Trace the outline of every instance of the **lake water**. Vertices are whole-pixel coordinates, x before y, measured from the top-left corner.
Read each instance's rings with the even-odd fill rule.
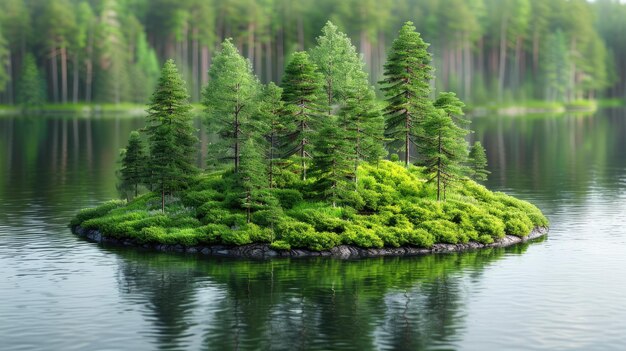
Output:
[[[589,115],[502,117],[483,117],[473,119],[474,139],[481,140],[487,149],[492,173],[488,186],[536,203],[552,221],[548,239],[507,249],[409,258],[383,258],[347,261],[323,259],[252,261],[218,259],[99,246],[72,235],[66,225],[76,211],[116,196],[114,173],[118,152],[131,130],[142,125],[142,118],[0,117],[0,350],[295,350],[459,349],[472,350],[625,350],[626,346],[626,111],[614,108]]]

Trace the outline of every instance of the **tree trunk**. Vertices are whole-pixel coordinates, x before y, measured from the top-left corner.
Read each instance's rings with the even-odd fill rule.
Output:
[[[265,70],[266,82],[270,82],[273,81],[273,76],[272,63],[273,65],[272,58],[272,47],[271,36],[270,38],[266,44],[265,67],[266,66]]]
[[[406,130],[405,135],[405,149],[406,147],[405,154],[405,166],[408,168],[410,160],[410,133],[409,129],[410,127],[408,111],[406,112],[405,113],[405,126]]]
[[[73,104],[77,104],[78,102],[78,94],[79,74],[79,68],[78,70],[79,64],[78,53],[77,51],[74,55],[73,64]]]
[[[208,72],[211,59],[211,53],[208,46],[204,45],[206,46],[203,46],[201,52],[202,50],[201,56],[202,54],[201,63],[201,78],[202,84],[201,88],[205,86],[208,82]],[[201,93],[200,96],[201,98]]]
[[[165,196],[164,185],[162,185],[161,188],[161,196],[162,202],[161,200],[162,210],[163,214],[165,211]]]
[[[51,65],[52,85],[53,99],[55,103],[57,103],[59,98],[58,89],[58,78],[57,65],[56,48],[51,49]]]
[[[248,24],[248,28],[247,49],[247,57],[250,61],[253,65],[254,63],[254,59],[255,59],[254,55],[255,45],[255,24],[251,22],[251,23]]]
[[[67,51],[65,47],[63,46],[60,51],[61,57],[61,74],[62,82],[61,80],[62,94],[62,101],[65,105],[66,104],[68,100],[67,66]]]
[[[498,92],[498,100],[502,101],[504,87],[505,73],[506,64],[507,42],[507,26],[508,18],[505,17],[502,22],[501,26],[500,41],[500,46],[499,69]]]
[[[9,76],[9,79],[7,83],[7,100],[8,104],[13,104],[15,100],[14,99],[14,91],[13,87],[14,87],[15,80],[13,72],[13,56],[10,47],[7,50],[8,59],[7,66],[7,72]],[[2,88],[1,86],[0,89]]]
[[[199,93],[200,89],[199,82],[200,82],[199,75],[199,45],[197,37],[198,35],[198,29],[193,27],[192,57],[192,78],[190,79],[192,86],[192,97],[193,101],[199,101]]]
[[[284,32],[283,27],[279,29],[278,37],[276,42],[277,50],[276,57],[277,55],[277,81],[281,81],[283,72],[284,72]]]
[[[300,50],[304,50],[304,26],[302,16],[302,14],[299,14],[297,19],[297,23],[298,43],[298,49]]]
[[[85,103],[91,103],[93,72],[93,45],[94,39],[93,30],[89,31],[88,43],[86,53],[86,58],[85,63],[86,67],[85,80]]]

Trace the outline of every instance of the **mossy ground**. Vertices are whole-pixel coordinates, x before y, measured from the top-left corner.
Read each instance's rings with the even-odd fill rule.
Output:
[[[241,245],[252,243],[269,243],[275,249],[305,248],[313,250],[326,250],[341,244],[370,248],[410,246],[429,247],[436,243],[464,243],[471,241],[490,243],[507,235],[527,236],[535,226],[548,226],[548,221],[536,207],[529,203],[498,192],[492,192],[470,180],[459,181],[448,192],[446,201],[436,202],[434,185],[427,183],[421,168],[413,166],[406,169],[401,164],[389,161],[382,161],[377,164],[363,164],[359,169],[358,190],[339,207],[334,207],[316,197],[316,192],[311,190],[316,179],[301,181],[295,172],[285,170],[278,178],[280,188],[269,191],[279,204],[270,209],[253,212],[250,224],[245,213],[240,207],[228,171],[203,174],[196,179],[189,189],[168,200],[166,213],[160,213],[160,195],[152,193],[144,194],[129,202],[114,200],[97,207],[80,211],[70,224],[100,231],[104,236],[133,239],[139,243],[179,244],[187,246],[216,244]]]

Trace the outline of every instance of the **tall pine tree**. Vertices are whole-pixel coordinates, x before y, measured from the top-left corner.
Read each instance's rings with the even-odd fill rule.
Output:
[[[312,156],[312,139],[322,123],[319,116],[321,111],[319,105],[321,82],[321,77],[316,71],[316,66],[310,61],[309,56],[306,52],[295,52],[286,68],[282,83],[283,93],[283,99],[286,109],[286,118],[291,122],[291,132],[283,137],[284,151],[285,156],[297,155],[300,163],[302,180],[306,180],[308,167]]]
[[[196,154],[197,130],[193,127],[189,97],[184,82],[178,72],[173,60],[167,60],[163,67],[158,83],[147,110],[146,125],[145,129],[149,140],[150,157],[148,166],[151,172],[150,181],[153,187],[160,190],[161,194],[162,211],[165,211],[165,195],[173,193],[177,190],[186,188],[189,181],[198,171],[194,164]]]
[[[279,139],[285,129],[284,112],[284,103],[282,100],[282,89],[271,82],[263,88],[263,92],[259,104],[259,124],[265,139],[262,143],[265,150],[265,156],[267,160],[267,172],[269,189],[274,187],[274,180],[277,170],[277,160],[281,158],[281,153]]]
[[[344,106],[339,113],[339,124],[343,128],[344,132],[341,137],[347,140],[351,147],[350,154],[353,164],[354,182],[358,183],[357,169],[361,161],[376,162],[387,153],[383,146],[384,138],[384,119],[375,97],[373,89],[365,84],[361,84],[350,91],[347,95],[346,101]]]
[[[311,61],[316,64],[318,71],[323,75],[323,87],[324,99],[320,103],[325,109],[328,115],[333,114],[333,110],[337,107],[341,107],[347,98],[347,93],[355,83],[362,83],[363,78],[367,79],[367,75],[363,70],[364,64],[349,37],[339,31],[337,27],[329,21],[322,29],[322,35],[317,38],[317,45],[310,50]]]
[[[257,97],[259,93],[260,85],[253,73],[250,61],[242,57],[229,39],[222,44],[222,49],[215,57],[209,71],[210,80],[203,93],[203,102],[208,113],[207,122],[211,129],[218,133],[220,140],[213,147],[212,152],[220,158],[233,161],[235,174],[239,171],[242,144],[255,132],[251,118],[256,111]]]
[[[399,32],[398,37],[394,40],[384,67],[385,79],[380,83],[383,85],[382,90],[386,96],[387,106],[384,110],[386,119],[385,133],[394,143],[403,142],[399,149],[405,151],[405,165],[409,165],[411,158],[410,152],[413,145],[417,145],[422,133],[422,125],[424,121],[431,113],[432,103],[429,97],[430,93],[430,82],[432,78],[431,55],[427,52],[428,45],[422,39],[411,22],[406,22]]]

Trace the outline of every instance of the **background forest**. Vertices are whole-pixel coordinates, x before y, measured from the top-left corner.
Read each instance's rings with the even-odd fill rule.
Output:
[[[213,55],[224,38],[232,37],[234,45],[249,59],[262,82],[280,81],[290,53],[312,47],[324,23],[330,19],[350,36],[363,56],[373,85],[382,78],[382,68],[393,37],[404,22],[410,19],[430,44],[438,79],[435,89],[456,91],[461,98],[472,104],[492,102],[533,100],[564,101],[602,97],[622,97],[626,95],[626,11],[626,5],[616,0],[598,0],[592,3],[579,0],[288,0],[0,0],[0,104],[120,102],[146,103],[158,77],[160,65],[168,58],[174,58],[187,83],[193,101],[201,101],[201,86],[206,85]]]

